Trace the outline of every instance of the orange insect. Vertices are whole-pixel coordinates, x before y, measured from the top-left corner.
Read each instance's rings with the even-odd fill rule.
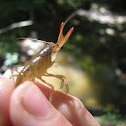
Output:
[[[59,36],[56,44],[51,42],[44,42],[48,44],[34,56],[30,61],[26,62],[25,66],[24,67],[18,74],[19,75],[13,75],[13,72],[14,70],[17,71],[14,67],[14,69],[12,69],[12,77],[17,76],[16,81],[16,86],[17,86],[25,81],[34,81],[35,79],[35,77],[39,79],[46,84],[52,88],[51,94],[50,95],[50,99],[48,99],[52,102],[54,90],[54,86],[51,84],[42,79],[42,76],[48,76],[55,77],[61,80],[62,81],[61,83],[60,90],[63,86],[65,82],[66,88],[66,93],[68,93],[69,89],[67,81],[65,76],[61,75],[56,75],[48,73],[47,74],[47,69],[51,67],[55,61],[56,55],[60,49],[64,44],[67,40],[73,31],[73,27],[71,28],[65,36],[63,36],[63,29],[67,21],[65,23],[61,23]]]

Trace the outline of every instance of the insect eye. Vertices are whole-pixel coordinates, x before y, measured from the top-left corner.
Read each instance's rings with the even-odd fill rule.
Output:
[[[53,44],[52,47],[55,47],[55,44]]]

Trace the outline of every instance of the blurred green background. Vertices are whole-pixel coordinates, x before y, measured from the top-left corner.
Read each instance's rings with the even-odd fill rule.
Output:
[[[126,2],[123,0],[98,0],[50,0],[32,0],[28,1],[24,0],[13,0],[11,1],[7,0],[2,1],[4,2],[0,2],[0,70],[1,76],[4,75],[5,71],[18,65],[23,65],[36,51],[31,50],[24,49],[25,43],[22,41],[17,40],[17,38],[24,37],[36,38],[41,40],[48,41],[56,42],[59,32],[59,27],[62,21],[65,21],[66,18],[76,11],[78,13],[66,24],[64,31],[64,35],[73,25],[74,31],[67,42],[63,47],[59,56],[59,63],[62,67],[67,69],[66,74],[69,70],[75,75],[76,81],[72,80],[72,78],[67,74],[66,76],[70,82],[70,94],[77,96],[86,106],[91,113],[95,116],[102,125],[107,126],[121,126],[126,125],[126,67]],[[61,73],[59,69],[59,75]]]

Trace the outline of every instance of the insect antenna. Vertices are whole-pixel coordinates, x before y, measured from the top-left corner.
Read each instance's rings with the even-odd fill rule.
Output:
[[[41,40],[29,38],[21,37],[16,39],[20,40],[24,40],[29,39],[29,40],[37,42],[38,40],[38,42],[42,42],[46,44],[55,45],[55,44],[56,43],[43,41]]]
[[[73,18],[74,16],[78,14],[78,10],[74,12],[69,16],[68,16],[66,20],[64,21],[62,29],[63,27],[64,29],[64,27],[67,23],[67,22]]]

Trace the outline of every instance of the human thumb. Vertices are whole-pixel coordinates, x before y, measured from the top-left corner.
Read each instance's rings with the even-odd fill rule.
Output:
[[[11,97],[10,108],[10,114],[12,122],[14,126],[72,126],[68,120],[57,110],[53,107],[51,103],[50,103],[42,92],[34,83],[27,81],[22,84],[15,89]]]

